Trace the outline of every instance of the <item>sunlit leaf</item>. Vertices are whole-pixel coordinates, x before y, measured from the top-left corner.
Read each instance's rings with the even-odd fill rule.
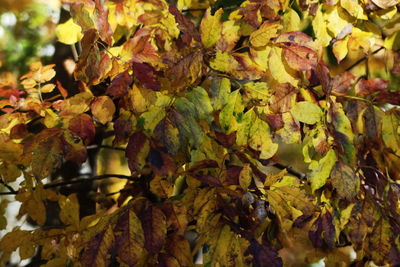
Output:
[[[56,35],[59,41],[65,44],[72,45],[81,40],[83,36],[82,32],[82,28],[74,22],[72,18],[70,18],[67,22],[58,25],[56,29]]]

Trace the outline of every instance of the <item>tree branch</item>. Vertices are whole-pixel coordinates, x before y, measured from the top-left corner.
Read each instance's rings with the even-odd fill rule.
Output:
[[[92,149],[103,148],[113,150],[124,151],[127,149],[123,148],[116,147],[105,145],[91,145],[86,147],[88,148],[86,149]]]
[[[304,179],[306,176],[305,174],[294,169],[288,166],[286,166],[280,163],[276,163],[271,166],[273,166],[281,170],[286,169],[288,173],[300,179]]]
[[[131,176],[124,175],[120,174],[102,174],[104,175],[100,175],[87,178],[76,178],[69,181],[65,181],[57,183],[43,185],[45,189],[58,187],[63,186],[65,186],[73,184],[82,183],[90,181],[101,180],[105,179],[112,178],[124,179],[132,181],[137,181],[138,179]]]
[[[11,186],[7,184],[2,180],[0,180],[0,183],[4,185],[9,191],[10,192],[4,192],[2,193],[11,194],[17,194],[18,192],[11,187]]]
[[[82,176],[80,176],[69,181],[64,181],[56,183],[52,183],[44,185],[43,188],[47,189],[65,186],[82,183],[90,181],[101,180],[110,178],[114,178],[123,179],[131,181],[136,181],[140,178],[119,174],[102,174],[104,175],[100,175],[86,178],[78,178]],[[8,192],[0,192],[0,195],[14,195],[18,194],[18,191],[16,191],[12,188],[2,182],[10,191]]]

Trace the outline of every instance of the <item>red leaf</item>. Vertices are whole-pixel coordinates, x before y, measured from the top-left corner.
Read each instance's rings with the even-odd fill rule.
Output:
[[[157,79],[156,72],[155,74],[155,69],[151,66],[145,63],[139,63],[133,62],[134,77],[138,80],[138,82],[144,86],[142,87],[156,91],[159,91],[161,88],[160,84]]]
[[[106,94],[110,95],[114,99],[120,98],[126,95],[128,91],[128,89],[132,83],[133,81],[132,77],[129,75],[128,71],[126,71],[119,74],[113,79],[111,83],[107,89]]]
[[[165,214],[159,208],[152,206],[144,209],[141,213],[141,219],[145,237],[145,247],[149,252],[150,254],[154,255],[160,252],[165,243],[167,231],[166,218]]]
[[[93,120],[89,115],[84,113],[77,116],[70,120],[68,129],[82,139],[85,145],[86,145],[90,144],[93,140],[96,132],[95,127]]]

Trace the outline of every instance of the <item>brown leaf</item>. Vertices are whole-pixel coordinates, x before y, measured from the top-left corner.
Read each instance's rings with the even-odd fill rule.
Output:
[[[152,148],[151,147],[148,157],[148,161],[150,165],[150,166],[157,176],[169,176],[175,173],[176,169],[177,169],[175,161],[170,155],[162,151]]]
[[[169,7],[169,12],[174,15],[175,19],[178,24],[178,28],[181,32],[181,37],[180,37],[185,45],[190,45],[193,39],[194,40],[198,42],[201,42],[201,39],[200,34],[196,28],[192,21],[182,14],[175,6],[171,5]]]
[[[165,71],[164,76],[166,80],[165,82],[169,83],[169,90],[175,91],[179,92],[188,87],[194,84],[201,76],[203,72],[203,56],[202,52],[198,52],[192,51],[192,52],[180,58],[175,62],[171,62],[168,69]]]
[[[327,209],[324,214],[321,214],[313,224],[311,229],[309,232],[309,237],[312,243],[315,248],[332,249],[335,244],[335,228],[333,224],[333,219],[331,214]]]
[[[292,32],[287,32],[280,35],[278,37],[275,41],[277,43],[282,43],[286,45],[291,44],[289,45],[294,45],[307,47],[313,50],[314,50],[313,41],[312,37],[311,37],[304,33],[299,31],[294,31]]]
[[[172,196],[174,189],[174,185],[166,179],[160,178],[162,177],[156,176],[158,177],[153,178],[150,183],[150,191],[157,196],[161,198],[168,198]]]
[[[13,139],[19,139],[26,138],[29,134],[28,130],[26,125],[22,123],[16,125],[11,129],[10,134],[10,138]]]
[[[142,227],[141,222],[137,216],[132,209],[127,209],[119,218],[116,224],[114,229],[115,237],[115,247],[114,247],[116,255],[120,261],[130,266],[142,266],[146,258],[147,251],[144,249],[144,245],[145,239]]]
[[[114,235],[110,225],[108,225],[105,230],[102,231],[92,238],[90,240],[86,245],[84,250],[80,258],[80,261],[83,266],[93,266],[104,267],[109,266],[110,260],[109,262],[110,257],[109,253],[111,248],[114,244]]]
[[[335,164],[332,170],[331,175],[331,181],[333,186],[338,194],[340,198],[344,199],[351,200],[358,194],[359,186],[360,182],[353,169],[349,166],[340,160]]]
[[[332,94],[336,95],[337,96],[342,96],[346,95],[349,90],[350,90],[352,86],[355,81],[356,77],[349,72],[344,72],[340,74],[335,76],[332,81]]]
[[[178,152],[181,146],[179,138],[179,131],[177,128],[170,119],[164,118],[158,124],[155,129],[153,134],[155,139],[163,146],[166,148],[167,152],[171,154],[172,155],[176,155]]]
[[[155,255],[161,250],[165,243],[166,239],[167,230],[166,223],[166,219],[165,215],[162,210],[154,206],[150,206],[146,208],[141,212],[140,217],[142,225],[144,232],[145,242],[144,246],[150,254]]]
[[[91,111],[93,115],[100,123],[105,124],[108,122],[112,121],[114,113],[115,113],[116,109],[115,105],[111,99],[107,96],[102,96],[96,97],[94,101],[91,104]]]
[[[163,206],[162,207],[163,211],[166,216],[167,224],[167,230],[172,232],[172,231],[177,233],[183,235],[186,230],[188,222],[188,207],[184,205],[185,204],[180,201],[175,201],[177,200],[173,201],[165,202]]]
[[[129,92],[127,91],[131,84],[133,80],[128,71],[124,71],[116,76],[108,87],[106,93],[106,94],[110,95],[114,99],[120,98],[124,96]]]
[[[286,61],[290,67],[296,70],[301,71],[309,70],[315,68],[315,67],[317,63],[317,55],[314,51],[309,48],[308,48],[304,46],[293,45],[289,46],[284,46],[283,49],[283,54],[286,60]]]
[[[88,114],[84,113],[84,114],[77,115],[79,116],[73,118],[69,121],[69,125],[68,129],[75,134],[81,138],[85,144],[86,145],[90,144],[93,140],[95,135],[96,130],[95,127],[93,120]]]
[[[30,162],[28,163],[32,168],[32,172],[36,178],[41,179],[46,177],[56,168],[61,165],[63,154],[63,143],[61,138],[62,134],[62,130],[58,128],[50,128],[42,131],[24,144],[24,158]]]
[[[145,163],[146,163],[145,159],[146,159],[150,149],[149,145],[149,141],[147,137],[144,133],[139,131],[140,132],[136,132],[130,136],[127,147],[125,153],[126,158],[127,157],[128,161],[128,165],[132,173],[137,171],[144,167]]]
[[[111,45],[113,32],[110,25],[108,21],[108,10],[105,9],[106,5],[102,4],[100,0],[96,0],[95,3],[95,12],[97,16],[97,28],[101,39],[109,45]]]
[[[222,184],[220,180],[210,175],[206,175],[196,174],[190,173],[190,175],[198,180],[207,184],[211,186],[220,187],[222,186]]]
[[[173,236],[168,236],[167,246],[167,250],[170,254],[172,256],[176,259],[180,267],[181,266],[193,266],[193,263],[190,246],[189,242],[182,236],[175,234],[171,235]]]
[[[378,91],[382,91],[386,89],[388,85],[388,82],[380,78],[372,78],[367,80],[363,79],[358,82],[356,86],[356,94],[362,96],[370,95],[371,94]]]

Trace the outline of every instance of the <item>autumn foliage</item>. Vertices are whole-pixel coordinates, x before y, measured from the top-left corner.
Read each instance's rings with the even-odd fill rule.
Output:
[[[55,77],[54,66],[35,62],[17,84],[4,81],[0,86],[0,175],[5,194],[15,195],[15,200],[21,202],[19,217],[26,215],[37,228],[31,231],[15,228],[0,240],[1,264],[5,264],[17,248],[22,259],[34,257],[44,266],[193,266],[200,257],[204,266],[298,266],[325,258],[326,263],[362,266],[367,263],[400,265],[400,108],[400,65],[399,0],[328,0],[324,1],[288,0],[205,1],[179,0],[175,3],[158,0],[64,0],[72,18],[56,28],[58,40],[65,44],[81,47],[73,75],[74,88],[65,88]],[[123,152],[130,173],[99,173],[94,166],[100,148]],[[92,168],[91,175],[65,178],[62,172],[68,164],[80,166],[88,161]],[[308,171],[297,170],[281,156],[284,147],[303,160]],[[100,184],[110,178],[123,181],[123,187],[115,192],[104,191]],[[355,260],[343,255],[342,247],[352,248],[356,253]],[[7,218],[0,214],[0,228],[6,228]],[[94,202],[91,211],[82,209],[90,201]],[[8,202],[3,200],[0,210],[5,211]],[[78,186],[84,183],[88,185],[83,192]],[[62,189],[71,185],[78,185],[71,190]],[[14,183],[22,175],[23,182]]]

